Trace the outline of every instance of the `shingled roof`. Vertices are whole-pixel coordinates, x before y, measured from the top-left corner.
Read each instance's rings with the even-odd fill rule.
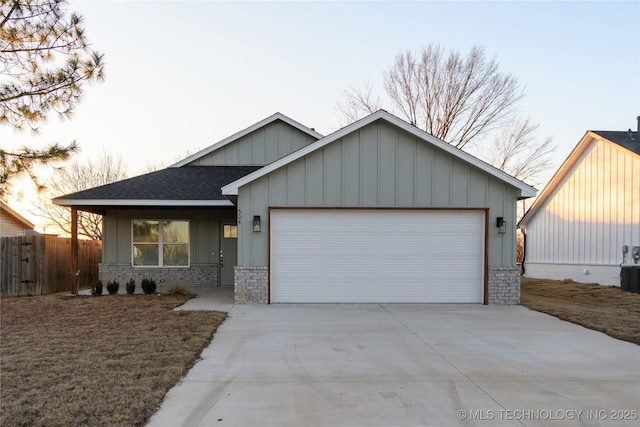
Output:
[[[640,141],[638,132],[633,132],[630,130],[628,131],[591,131],[594,133],[624,148],[637,154],[640,154]]]
[[[260,168],[260,166],[190,166],[188,167],[171,167],[124,180],[55,198],[53,202],[58,205],[83,207],[92,206],[106,207],[111,206],[217,206],[230,204],[222,194],[220,188]]]

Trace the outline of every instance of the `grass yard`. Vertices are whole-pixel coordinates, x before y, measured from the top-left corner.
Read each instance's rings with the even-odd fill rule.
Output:
[[[181,295],[134,295],[72,296],[58,294],[38,297],[0,297],[0,426],[143,426],[159,406],[165,394],[192,366],[226,317],[226,313],[199,311],[171,311],[190,297]],[[618,288],[559,281],[522,278],[522,302],[524,306],[603,332],[613,337],[640,345],[640,294],[624,293]]]
[[[618,287],[601,286],[596,284],[584,284],[567,281],[557,281],[542,279],[536,279],[523,277],[521,284],[521,304],[531,309],[549,314],[570,322],[578,324],[591,329],[603,332],[615,338],[640,345],[640,294],[624,292]]]
[[[143,426],[159,406],[166,392],[188,371],[211,340],[216,329],[225,319],[226,313],[198,311],[170,311],[187,300],[190,296],[176,295],[132,295],[74,296],[57,294],[37,297],[0,297],[0,426]]]

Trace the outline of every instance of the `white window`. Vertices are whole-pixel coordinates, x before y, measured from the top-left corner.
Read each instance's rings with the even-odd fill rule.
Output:
[[[176,267],[185,267],[189,265],[189,222],[185,220],[151,220],[132,220],[132,262],[134,266],[153,266]]]

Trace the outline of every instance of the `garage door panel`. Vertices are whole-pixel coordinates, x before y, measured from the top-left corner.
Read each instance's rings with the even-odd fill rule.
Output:
[[[270,280],[271,302],[482,302],[484,249],[484,211],[383,210],[275,209],[271,211],[271,241]]]

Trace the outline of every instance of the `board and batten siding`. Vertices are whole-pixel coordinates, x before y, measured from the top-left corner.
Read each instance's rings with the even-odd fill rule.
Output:
[[[612,282],[606,284],[617,284],[618,266],[622,261],[622,245],[640,246],[640,157],[612,143],[595,140],[592,144],[586,149],[535,216],[526,225],[527,241],[526,264],[567,265],[562,272],[558,271],[559,279],[570,278],[581,281],[598,281],[581,272],[589,266],[610,266],[616,268],[610,273]],[[578,265],[582,277],[571,277],[570,265]]]
[[[515,266],[515,201],[519,191],[493,177],[384,121],[378,121],[353,132],[338,140],[274,171],[267,175],[239,188],[239,215],[244,232],[239,234],[238,249],[238,265],[261,266],[268,265],[268,218],[270,206],[286,207],[437,208],[488,208],[489,266]],[[503,216],[508,223],[508,235],[499,235],[494,224],[497,216]],[[259,234],[251,232],[253,215],[261,215],[262,230]]]
[[[280,120],[277,120],[214,151],[189,163],[188,166],[234,166],[239,165],[248,166],[252,165],[259,166],[266,165],[287,155],[317,140],[317,139],[299,130]]]
[[[219,221],[226,219],[234,222],[236,217],[235,208],[226,209],[187,209],[175,210],[169,209],[165,210],[159,209],[120,209],[108,210],[103,223],[103,234],[104,238],[102,259],[102,263],[131,263],[132,257],[132,219],[172,219],[189,220],[190,228],[190,262],[199,264],[218,263],[219,243]]]

